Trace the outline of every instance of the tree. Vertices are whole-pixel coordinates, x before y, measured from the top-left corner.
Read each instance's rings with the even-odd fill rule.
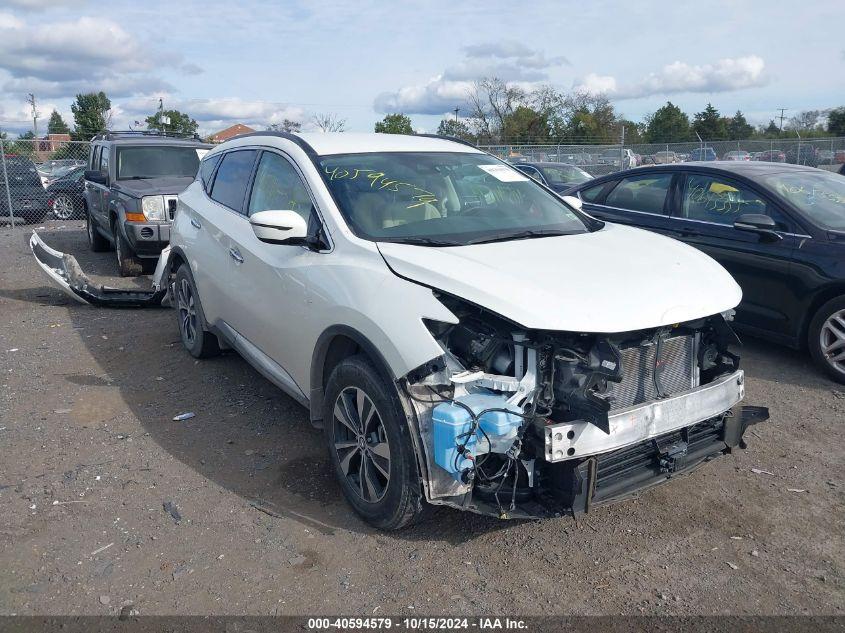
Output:
[[[775,138],[779,137],[781,133],[779,128],[773,119],[769,123],[766,127],[761,129],[762,135],[767,138]]]
[[[24,156],[31,158],[35,155],[35,135],[33,131],[28,131],[18,136],[18,140],[11,143],[7,146],[6,152],[12,154]]]
[[[622,118],[618,118],[615,124],[615,136],[622,140],[622,127],[625,127],[624,140],[626,145],[633,144],[640,144],[645,142],[643,135],[642,125],[628,119]]]
[[[810,110],[806,111],[803,111],[789,119],[787,126],[788,129],[801,132],[802,131],[811,131],[817,129],[820,124],[821,112],[818,110]]]
[[[292,133],[301,131],[301,124],[302,123],[285,118],[282,123],[274,123],[267,126],[267,131],[272,131]]]
[[[383,120],[375,123],[374,130],[376,133],[397,134],[413,134],[413,130],[410,118],[404,114],[398,113],[386,115]]]
[[[469,127],[466,122],[452,118],[445,118],[438,124],[437,134],[443,136],[447,136],[469,141],[473,140],[473,136]]]
[[[689,119],[680,109],[669,101],[666,105],[660,108],[652,115],[646,118],[645,125],[645,134],[647,142],[654,143],[684,142],[690,140],[691,134]]]
[[[519,105],[511,113],[505,116],[502,134],[504,141],[511,142],[542,143],[548,141],[549,129],[548,122],[543,114],[526,105]]]
[[[719,140],[727,138],[727,129],[725,123],[721,118],[717,109],[708,103],[705,109],[701,112],[695,114],[692,125],[693,131],[699,135],[704,141],[713,140]]]
[[[524,90],[518,86],[508,85],[505,81],[495,78],[484,78],[475,82],[467,95],[470,106],[470,114],[476,134],[481,142],[494,142],[502,140],[507,117],[512,114],[517,107],[526,104],[527,96]]]
[[[48,134],[70,134],[70,129],[68,125],[64,120],[58,111],[54,109],[51,113],[47,127]]]
[[[330,113],[324,114],[318,113],[313,115],[312,122],[321,132],[343,132],[345,128],[346,119],[340,119],[337,115]]]
[[[198,127],[198,122],[188,115],[177,110],[164,110],[163,113],[159,110],[153,115],[146,117],[145,122],[150,129],[161,130],[165,132],[172,132],[189,136],[196,134]],[[162,124],[161,118],[162,113],[165,119],[169,119],[169,123]]]
[[[737,110],[734,116],[727,120],[727,128],[728,138],[731,140],[741,140],[750,138],[754,131],[754,127],[748,123],[741,111]]]
[[[613,106],[605,95],[582,92],[577,92],[561,99],[556,120],[563,122],[562,128],[556,130],[556,137],[570,140],[576,142],[599,143],[618,143],[619,137],[616,114]]]
[[[827,132],[836,136],[845,136],[845,105],[831,110],[828,114]]]
[[[89,140],[94,135],[107,129],[110,122],[111,103],[105,93],[101,91],[97,93],[77,94],[75,102],[71,106],[71,110],[74,117],[75,127],[72,134],[73,140]]]

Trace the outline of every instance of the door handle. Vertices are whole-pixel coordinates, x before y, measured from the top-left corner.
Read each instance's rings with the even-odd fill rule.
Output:
[[[191,217],[190,221],[191,225],[197,229],[201,229],[201,223],[193,217]]]
[[[236,248],[229,248],[229,255],[239,264],[244,262],[244,259],[240,253]]]

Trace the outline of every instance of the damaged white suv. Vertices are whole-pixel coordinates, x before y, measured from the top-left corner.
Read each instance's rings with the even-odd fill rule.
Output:
[[[349,504],[369,523],[389,530],[409,524],[429,502],[502,517],[551,516],[578,512],[674,476],[742,444],[746,426],[768,416],[764,408],[733,408],[744,396],[743,372],[729,345],[738,342],[725,319],[742,298],[740,288],[720,265],[694,248],[653,233],[601,222],[496,158],[469,145],[437,137],[366,134],[310,134],[255,133],[221,144],[204,157],[197,180],[182,193],[156,283],[170,289],[184,346],[197,358],[233,347],[261,373],[309,409],[313,424],[324,427],[332,464]]]

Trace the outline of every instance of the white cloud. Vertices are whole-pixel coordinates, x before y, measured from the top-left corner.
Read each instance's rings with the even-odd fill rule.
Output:
[[[529,86],[548,79],[548,69],[569,63],[563,56],[547,58],[543,52],[533,50],[519,42],[506,40],[465,46],[466,58],[447,68],[443,72],[424,83],[406,86],[394,91],[379,94],[374,101],[374,109],[378,112],[401,112],[409,114],[430,114],[437,115],[451,110],[456,107],[467,108],[467,93],[471,89],[473,81],[486,77],[495,77],[511,84]]]
[[[56,8],[60,6],[71,6],[77,4],[82,4],[82,0],[5,0],[7,5],[21,10],[30,11],[38,11]]]
[[[154,74],[157,68],[167,66],[192,74],[202,70],[192,64],[186,64],[179,55],[169,55],[146,46],[122,26],[108,19],[84,16],[74,20],[47,24],[28,23],[8,14],[0,14],[0,67],[12,77],[3,87],[4,92],[11,93],[39,92],[45,96],[70,96],[80,91],[103,90],[117,97],[171,88]]]
[[[631,99],[656,95],[667,95],[679,93],[711,93],[726,92],[762,86],[769,82],[765,72],[765,62],[761,57],[754,55],[721,59],[712,64],[692,65],[679,61],[664,66],[661,70],[649,74],[641,80],[631,83],[619,83],[613,76],[602,76],[592,73],[575,82],[573,90],[605,94],[615,99]]]

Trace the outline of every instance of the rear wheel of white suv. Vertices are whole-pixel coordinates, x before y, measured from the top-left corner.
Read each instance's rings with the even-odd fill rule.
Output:
[[[176,309],[181,340],[191,355],[197,358],[206,358],[216,355],[220,352],[219,343],[215,335],[207,330],[201,303],[192,277],[187,266],[182,264],[177,271],[175,278],[174,289]]]
[[[377,372],[367,357],[359,355],[342,360],[330,375],[325,393],[323,420],[331,460],[345,497],[356,512],[368,523],[380,529],[393,530],[408,526],[421,516],[425,508],[409,429],[396,387]]]

